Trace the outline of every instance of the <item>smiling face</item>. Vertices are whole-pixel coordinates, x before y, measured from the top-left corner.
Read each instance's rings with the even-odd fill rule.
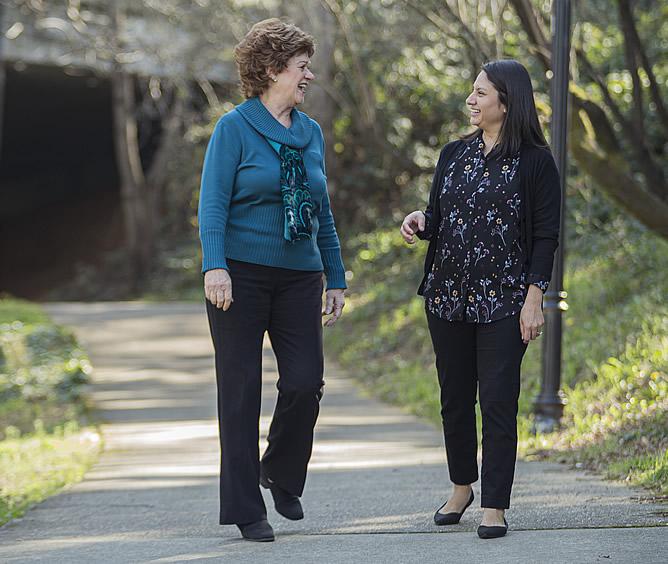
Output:
[[[276,95],[291,105],[295,106],[304,102],[306,92],[310,83],[315,77],[310,68],[310,57],[305,52],[294,56],[289,60],[285,69],[279,73],[270,72],[269,75],[277,80],[269,82],[269,90],[272,96]]]
[[[466,100],[470,113],[470,121],[471,125],[476,126],[486,131],[491,131],[498,130],[504,121],[506,108],[499,100],[498,92],[487,76],[485,72],[481,71],[474,82],[473,91]]]

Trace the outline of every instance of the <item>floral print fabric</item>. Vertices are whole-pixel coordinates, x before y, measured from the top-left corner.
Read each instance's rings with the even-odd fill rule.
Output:
[[[527,278],[523,268],[523,255],[521,245],[520,208],[519,153],[510,158],[501,158],[495,149],[485,157],[483,140],[479,134],[465,145],[448,166],[440,193],[441,221],[437,231],[438,245],[431,271],[427,277],[424,292],[427,309],[436,316],[451,321],[465,321],[477,323],[488,323],[519,313],[524,303],[528,287]],[[543,280],[531,280],[544,292],[547,288],[547,282]]]

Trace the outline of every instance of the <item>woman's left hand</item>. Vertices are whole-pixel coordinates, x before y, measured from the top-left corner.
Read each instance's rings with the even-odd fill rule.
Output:
[[[326,300],[325,307],[323,310],[323,315],[333,315],[323,324],[327,327],[333,326],[339,318],[345,305],[344,289],[330,289],[326,291]]]
[[[544,322],[544,318],[542,308],[542,299],[543,295],[541,289],[534,285],[530,285],[526,300],[520,312],[520,329],[523,342],[527,344],[541,335]]]

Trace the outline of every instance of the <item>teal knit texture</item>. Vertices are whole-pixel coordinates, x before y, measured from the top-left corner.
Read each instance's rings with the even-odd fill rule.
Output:
[[[294,109],[291,114],[292,124],[288,129],[275,119],[258,98],[251,98],[220,118],[210,139],[203,166],[198,217],[203,257],[202,272],[218,268],[227,268],[226,258],[269,266],[308,271],[324,270],[328,289],[346,288],[344,267],[327,190],[326,171],[324,161],[324,142],[320,126],[305,114]],[[280,158],[268,140],[302,150],[304,163],[309,180],[313,209],[311,238],[288,242],[284,237],[285,218],[280,183]]]

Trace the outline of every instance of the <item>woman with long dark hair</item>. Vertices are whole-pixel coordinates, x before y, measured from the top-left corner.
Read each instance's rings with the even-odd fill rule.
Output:
[[[550,279],[554,253],[558,244],[560,208],[559,174],[538,122],[530,77],[525,67],[515,60],[500,60],[484,64],[466,101],[475,131],[463,139],[446,144],[439,157],[426,210],[409,213],[402,222],[401,234],[410,245],[415,237],[429,241],[424,274],[418,293],[424,297],[427,319],[435,353],[441,396],[441,411],[452,494],[433,516],[436,525],[458,524],[466,508],[475,500],[471,485],[478,479],[475,403],[478,392],[482,416],[482,497],[483,517],[477,533],[483,539],[506,535],[505,509],[509,507],[517,452],[517,415],[520,386],[520,365],[528,344],[540,336],[543,323],[542,298]]]

